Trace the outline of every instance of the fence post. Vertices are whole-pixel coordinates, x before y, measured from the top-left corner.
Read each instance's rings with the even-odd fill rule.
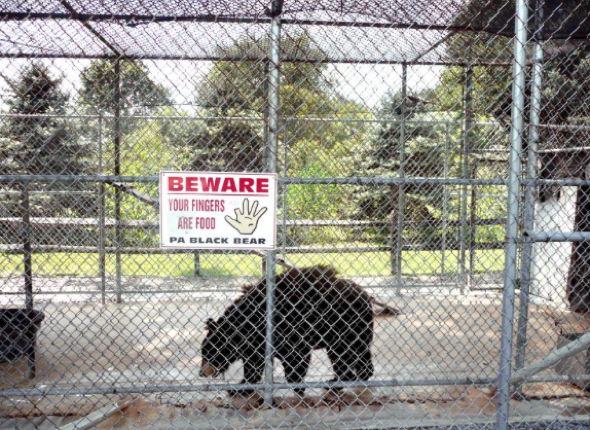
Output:
[[[282,10],[282,0],[273,0],[270,13],[272,18],[270,36],[269,56],[268,87],[268,129],[267,152],[267,170],[271,173],[277,173],[277,156],[279,133],[279,94],[280,76],[279,72],[280,56],[281,21],[280,17]],[[276,251],[268,251],[266,261],[266,318],[265,351],[264,402],[268,406],[272,406],[274,371],[273,362],[273,322],[275,278],[276,272]]]
[[[535,2],[535,32],[534,36],[533,63],[531,90],[530,122],[527,149],[527,169],[526,176],[528,181],[525,189],[524,218],[524,231],[530,231],[534,230],[535,200],[535,188],[531,181],[537,177],[537,154],[539,139],[539,130],[540,118],[543,63],[543,47],[537,37],[537,33],[542,28],[543,14],[542,0]],[[530,237],[526,236],[522,252],[522,257],[519,314],[517,329],[515,368],[517,371],[524,367],[525,361],[525,353],[527,338],[526,334],[528,322],[529,290],[530,290],[533,243]],[[522,396],[522,381],[515,385],[515,392],[517,396]]]
[[[27,182],[21,182],[22,204],[22,220],[23,228],[22,232],[23,248],[24,281],[25,303],[25,310],[29,318],[33,318],[34,301],[33,292],[32,254],[31,236],[30,207],[29,192]],[[27,377],[31,379],[35,378],[35,344],[33,341],[26,352],[28,363],[28,372]]]
[[[99,231],[99,275],[101,279],[101,302],[104,306],[106,302],[106,265],[105,242],[105,200],[106,188],[104,182],[100,182],[99,187],[99,210],[98,208],[99,223],[98,227]],[[103,174],[103,117],[100,113],[98,121],[98,168],[99,174]]]
[[[398,287],[396,291],[398,295],[401,295],[403,259],[403,232],[404,226],[405,188],[402,182],[398,187],[398,201],[396,230],[395,247],[395,267],[394,272],[396,276],[396,283]],[[399,161],[399,178],[405,179],[405,157],[407,102],[407,64],[403,62],[402,67],[401,109],[401,117],[399,141],[400,146]]]
[[[510,166],[508,192],[505,262],[505,270],[502,309],[502,322],[499,364],[497,424],[498,430],[506,430],[509,413],[510,383],[514,317],[515,286],[517,275],[517,261],[518,230],[520,198],[520,184],[522,143],[524,128],[525,86],[525,70],[527,34],[528,6],[528,0],[517,0],[516,7],[513,78],[511,116],[510,155]]]
[[[287,214],[288,210],[287,201],[288,186],[285,182],[282,187],[283,202],[283,209],[282,226],[283,230],[282,239],[282,244],[283,248],[282,257],[284,261],[287,261],[286,249],[287,243]],[[283,176],[286,177],[288,173],[288,144],[289,138],[288,123],[288,119],[284,119],[282,123],[283,131],[283,146],[284,150],[283,161]]]
[[[448,191],[446,183],[443,187],[443,196],[442,231],[442,240],[441,247],[442,251],[441,260],[441,276],[444,284],[446,256],[446,238],[448,215]],[[444,154],[445,152],[444,161],[444,178],[447,179],[448,177],[448,173],[449,163],[448,165],[449,143],[450,138],[449,131],[449,126],[448,121],[445,125],[445,139]]]
[[[477,196],[476,194],[477,186],[472,184],[471,189],[470,216],[469,221],[470,225],[469,238],[469,254],[468,277],[468,283],[467,285],[469,289],[473,288],[473,280],[474,276],[473,274],[475,267],[475,258],[476,236],[477,208]],[[471,168],[471,178],[476,178],[479,158],[474,158]]]
[[[201,276],[201,270],[200,253],[197,251],[195,251],[194,254],[194,275],[198,277],[199,276]]]
[[[114,68],[115,75],[114,86],[115,117],[114,128],[114,175],[118,177],[121,173],[120,146],[121,140],[121,105],[120,70],[120,58],[116,58]],[[115,241],[116,273],[116,303],[122,303],[121,268],[121,213],[121,191],[119,187],[115,185]]]
[[[469,67],[465,70],[464,93],[464,109],[465,121],[463,139],[462,168],[462,178],[468,180],[470,175],[469,164],[469,158],[471,147],[471,131],[473,126],[472,115],[472,90],[473,68]],[[460,252],[460,270],[462,283],[469,282],[467,278],[466,249],[465,245],[467,242],[467,217],[468,185],[464,184],[462,188],[461,211]],[[463,285],[461,288],[462,294],[466,289]]]

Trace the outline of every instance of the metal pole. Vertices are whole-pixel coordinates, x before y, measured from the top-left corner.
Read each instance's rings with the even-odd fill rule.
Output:
[[[469,254],[468,287],[469,289],[473,288],[473,284],[475,263],[476,230],[477,208],[476,187],[475,185],[471,187],[470,215],[469,222]],[[471,177],[473,178],[477,177],[478,158],[474,158],[473,164],[471,168]]]
[[[31,235],[30,206],[28,186],[25,182],[21,184],[22,200],[22,218],[23,228],[22,232],[23,248],[24,281],[25,301],[25,309],[26,313],[31,320],[34,318],[33,311],[34,306],[33,289],[32,256]],[[26,353],[28,362],[28,378],[31,379],[35,378],[35,346],[34,341],[27,349]]]
[[[273,0],[271,13],[272,19],[270,37],[269,57],[268,90],[268,130],[267,153],[267,171],[273,173],[277,173],[277,157],[279,134],[279,105],[280,75],[279,71],[280,61],[280,50],[281,24],[280,15],[282,11],[282,0]],[[264,400],[267,406],[272,406],[274,368],[273,363],[273,325],[274,295],[276,268],[276,251],[268,251],[266,261],[266,324],[265,355]]]
[[[471,141],[470,143],[471,131],[473,126],[472,115],[472,88],[473,68],[469,67],[465,70],[464,93],[464,104],[465,126],[463,137],[462,172],[462,178],[466,180],[470,179],[469,160]],[[464,184],[462,188],[461,211],[460,249],[460,266],[461,280],[462,284],[469,281],[466,275],[466,245],[468,232],[467,217],[468,191],[469,185]],[[462,285],[461,289],[463,293],[465,289]]]
[[[99,183],[99,207],[98,211],[99,221],[98,227],[99,231],[99,275],[101,279],[101,301],[103,305],[106,303],[106,264],[105,241],[105,203],[106,187],[104,183]],[[101,175],[103,171],[103,118],[101,113],[98,119],[98,170]]]
[[[121,105],[120,70],[120,58],[115,59],[114,102],[114,112],[115,116],[114,129],[114,175],[118,177],[121,173],[120,146],[121,140]],[[122,231],[121,226],[121,199],[122,195],[119,187],[115,186],[115,245],[116,249],[115,253],[116,263],[116,303],[122,303],[121,270],[121,236]]]
[[[543,47],[535,32],[535,39],[533,53],[533,65],[531,89],[530,114],[530,121],[527,154],[527,179],[531,181],[537,177],[537,159],[536,154],[538,149],[542,83],[543,63]],[[526,334],[528,322],[528,313],[531,278],[531,270],[533,255],[533,241],[526,234],[522,252],[521,281],[520,290],[519,313],[517,331],[515,369],[517,371],[523,368],[525,363],[525,353],[527,338]],[[524,219],[524,231],[530,231],[534,230],[535,200],[535,186],[529,181],[525,188]],[[537,32],[540,30],[543,18],[543,0],[535,2],[535,28]],[[522,380],[515,387],[516,396],[522,396]]]
[[[577,339],[558,349],[552,351],[542,359],[529,365],[515,372],[511,378],[511,382],[516,383],[517,381],[524,382],[529,377],[544,370],[554,366],[560,362],[583,351],[587,351],[590,346],[590,332],[586,332]]]
[[[282,226],[283,230],[282,239],[282,257],[285,262],[287,258],[287,216],[288,206],[287,202],[288,184],[282,184],[283,202],[283,213]],[[286,177],[288,172],[288,156],[289,134],[289,120],[283,120],[283,137],[284,141],[283,146],[284,150],[283,169],[283,176]]]
[[[197,251],[195,251],[194,254],[194,260],[193,258],[194,264],[194,276],[201,276],[201,268],[200,253]]]
[[[398,187],[398,212],[397,217],[395,267],[396,283],[398,287],[396,291],[398,295],[401,295],[403,258],[402,254],[403,242],[404,214],[405,200],[405,187],[402,180],[405,179],[405,154],[406,132],[407,108],[407,64],[403,63],[402,68],[401,109],[401,117],[399,143],[400,144],[399,161],[399,177],[402,181]]]
[[[23,229],[22,238],[23,240],[24,272],[25,307],[28,314],[33,310],[33,292],[32,257],[31,234],[30,209],[30,204],[28,186],[26,183],[21,184],[22,200],[22,215]]]
[[[445,273],[446,253],[446,236],[447,230],[448,212],[448,190],[446,185],[443,185],[443,199],[442,222],[442,240],[441,247],[442,251],[441,268],[441,276],[444,282]],[[444,153],[445,151],[444,160],[444,177],[447,178],[448,176],[448,164],[449,146],[450,148],[449,141],[450,137],[449,132],[449,125],[445,123],[445,142]]]
[[[263,81],[263,100],[265,101],[263,109],[263,139],[267,144],[265,151],[265,159],[270,160],[272,156],[270,149],[269,140],[269,104],[270,70],[269,59],[265,58],[263,61],[263,73],[265,78]],[[268,267],[268,263],[267,259],[263,257],[261,260],[261,273],[264,275],[266,272]]]
[[[506,430],[509,411],[511,363],[512,351],[514,316],[515,286],[517,275],[518,216],[519,212],[522,142],[524,130],[525,88],[525,77],[528,10],[528,0],[517,0],[515,24],[515,33],[512,98],[511,119],[511,136],[509,186],[508,190],[505,263],[505,269],[502,310],[502,327],[499,366],[497,424],[498,430]]]

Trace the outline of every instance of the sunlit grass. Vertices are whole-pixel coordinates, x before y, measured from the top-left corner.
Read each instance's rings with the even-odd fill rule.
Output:
[[[387,276],[392,274],[392,255],[388,252],[357,252],[355,253],[324,253],[310,254],[296,253],[284,255],[287,260],[301,267],[316,264],[332,265],[343,276]],[[188,252],[183,254],[122,255],[122,276],[156,277],[195,276],[195,253]],[[81,253],[44,253],[33,255],[33,274],[45,276],[99,276],[99,254]],[[259,256],[237,254],[201,254],[199,258],[201,276],[260,276],[262,272],[262,262]],[[402,272],[403,276],[443,274],[443,253],[439,251],[404,251],[402,255]],[[504,250],[477,250],[474,255],[474,273],[503,271],[504,263]],[[16,275],[23,272],[23,255],[0,254],[0,276]],[[444,255],[444,274],[454,274],[459,271],[460,255],[458,251],[446,251]],[[116,274],[116,264],[115,255],[107,255],[105,269],[108,277]],[[278,256],[284,257],[279,251]]]

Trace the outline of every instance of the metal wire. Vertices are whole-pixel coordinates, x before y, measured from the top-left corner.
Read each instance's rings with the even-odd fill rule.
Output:
[[[136,402],[131,409],[110,418],[118,428],[408,428],[441,419],[454,424],[496,420],[499,429],[516,420],[535,421],[543,407],[555,416],[588,417],[588,345],[590,205],[588,74],[590,70],[588,2],[475,0],[375,2],[317,1],[156,2],[42,1],[26,3],[10,0],[0,6],[0,419],[8,428],[27,428],[98,410],[115,397]],[[279,185],[276,220],[267,215],[260,222],[276,227],[276,250],[160,249],[160,171],[277,173]],[[215,208],[232,205],[242,197],[216,196],[186,216],[228,222]],[[194,238],[206,237],[206,227],[189,229]]]

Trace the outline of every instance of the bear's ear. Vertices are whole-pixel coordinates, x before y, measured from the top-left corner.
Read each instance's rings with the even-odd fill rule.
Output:
[[[216,322],[211,318],[208,318],[206,321],[206,329],[210,331],[215,330],[216,326]]]

